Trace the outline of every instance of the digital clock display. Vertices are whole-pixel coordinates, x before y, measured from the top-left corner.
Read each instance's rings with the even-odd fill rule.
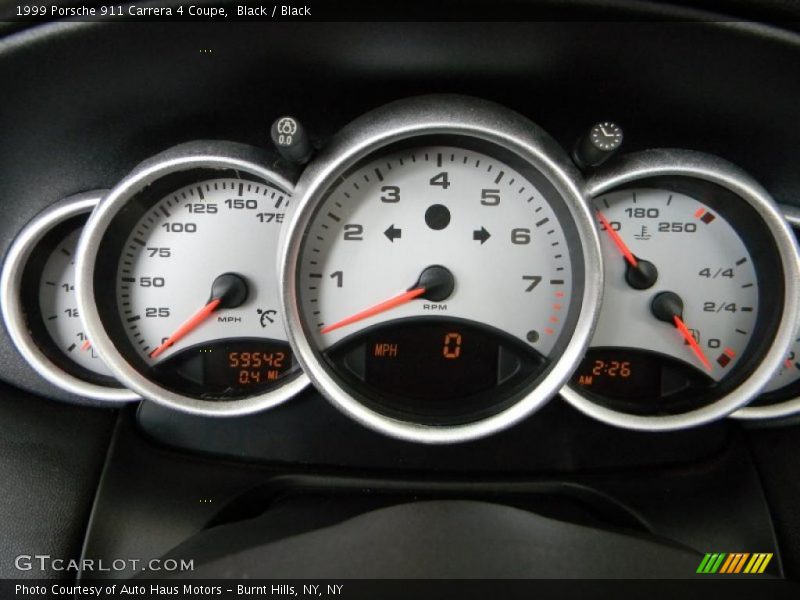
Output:
[[[626,402],[638,406],[657,405],[660,400],[682,391],[693,389],[702,389],[714,384],[712,380],[694,368],[658,353],[640,350],[615,348],[592,348],[587,353],[571,380],[572,385],[591,393],[597,394],[609,399]]]

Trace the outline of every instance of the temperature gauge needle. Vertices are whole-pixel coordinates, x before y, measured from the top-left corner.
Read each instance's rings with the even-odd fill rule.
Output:
[[[406,291],[334,323],[323,327],[320,332],[324,334],[360,321],[403,305],[419,297],[435,302],[441,302],[450,296],[454,289],[455,283],[452,273],[445,267],[438,265],[432,265],[422,271],[416,283]]]
[[[217,277],[212,284],[211,297],[207,303],[187,320],[150,354],[150,358],[156,358],[180,340],[192,332],[208,318],[217,308],[235,308],[244,303],[248,295],[248,285],[242,277],[233,273],[226,273]]]
[[[618,233],[613,229],[611,224],[606,217],[600,210],[596,210],[598,218],[615,245],[619,250],[625,259],[626,263],[625,281],[633,288],[639,290],[647,289],[653,286],[656,282],[658,278],[658,271],[655,265],[649,261],[642,259],[636,257]]]
[[[651,303],[651,313],[658,319],[675,326],[685,341],[690,347],[707,371],[712,372],[712,365],[693,335],[682,319],[683,309],[683,302],[681,298],[673,292],[667,291],[656,294]]]
[[[425,287],[419,287],[407,291],[393,297],[327,326],[323,327],[320,331],[324,334],[357,322],[405,304],[427,292]]]
[[[622,239],[620,235],[613,229],[610,223],[605,216],[600,210],[596,210],[598,218],[615,245],[620,251],[627,262],[633,267],[637,267],[638,263],[637,259],[630,250],[626,243]]]

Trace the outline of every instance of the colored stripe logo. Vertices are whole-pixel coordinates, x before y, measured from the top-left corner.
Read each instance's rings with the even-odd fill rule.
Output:
[[[701,574],[763,574],[773,556],[773,553],[706,553],[697,569],[696,573]]]

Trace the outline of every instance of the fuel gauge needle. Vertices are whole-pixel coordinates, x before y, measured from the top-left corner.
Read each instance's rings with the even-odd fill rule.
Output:
[[[690,347],[698,359],[708,372],[711,372],[713,368],[711,363],[694,337],[691,332],[682,319],[683,307],[683,302],[681,298],[673,292],[667,291],[656,294],[651,303],[651,312],[657,319],[673,325],[679,332],[685,341]]]
[[[712,366],[709,360],[704,353],[700,346],[694,338],[688,328],[679,316],[675,315],[674,318],[674,324],[705,368],[710,372],[712,371]]]

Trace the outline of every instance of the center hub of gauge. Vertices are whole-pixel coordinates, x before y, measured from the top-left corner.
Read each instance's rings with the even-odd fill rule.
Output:
[[[453,291],[455,286],[455,280],[450,270],[445,267],[438,265],[434,265],[428,267],[423,270],[418,280],[411,289],[418,288],[424,288],[425,292],[419,296],[433,302],[441,302],[449,298]]]
[[[648,289],[654,285],[658,279],[658,271],[656,267],[652,262],[636,257],[636,266],[626,263],[626,269],[625,278],[628,285],[635,289],[640,290]]]
[[[211,295],[211,299],[219,299],[219,308],[236,308],[242,305],[247,299],[249,292],[246,280],[240,275],[233,273],[224,273],[216,278],[212,284]]]

